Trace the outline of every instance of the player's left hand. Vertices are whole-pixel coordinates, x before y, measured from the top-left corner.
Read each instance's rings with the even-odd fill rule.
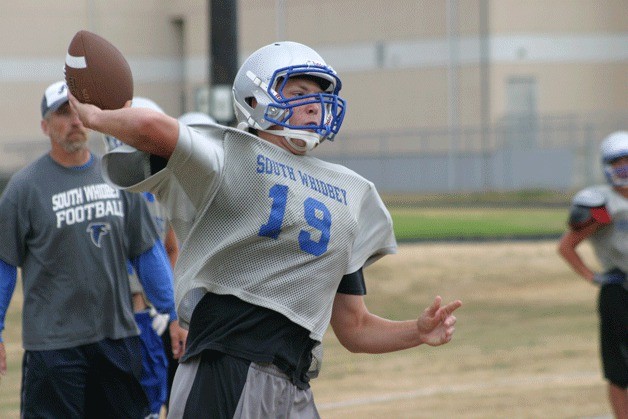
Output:
[[[171,339],[171,348],[174,359],[178,359],[185,353],[186,347],[186,343],[188,331],[180,326],[178,320],[173,320],[175,321],[170,322],[169,331]]]
[[[151,306],[150,311],[150,315],[152,318],[152,326],[153,330],[158,334],[156,335],[162,336],[169,324],[170,316],[169,314],[162,314],[157,312],[155,308]]]
[[[417,320],[417,326],[420,338],[422,342],[431,346],[438,346],[449,342],[452,338],[455,328],[456,318],[452,313],[463,305],[459,299],[452,302],[441,308],[442,298],[437,296],[431,306],[425,309],[421,315]]]
[[[618,269],[614,269],[608,272],[600,273],[596,273],[593,278],[593,283],[594,283],[600,286],[607,284],[624,284],[626,281],[626,274],[622,271]]]

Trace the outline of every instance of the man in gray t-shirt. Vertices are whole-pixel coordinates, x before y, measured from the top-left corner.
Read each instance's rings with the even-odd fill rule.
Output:
[[[172,278],[166,255],[143,196],[113,189],[102,179],[100,159],[87,148],[87,131],[69,105],[65,82],[57,82],[48,87],[42,101],[42,130],[50,138],[51,150],[13,176],[0,198],[0,322],[0,333],[4,326],[4,317],[15,286],[16,268],[21,267],[24,294],[23,315],[23,344],[25,351],[23,365],[22,416],[92,417],[104,414],[116,417],[144,417],[147,406],[146,397],[138,380],[141,369],[137,326],[134,319],[126,265],[127,260],[132,260],[139,276],[157,309],[175,318]],[[6,373],[6,353],[0,336],[0,372]]]

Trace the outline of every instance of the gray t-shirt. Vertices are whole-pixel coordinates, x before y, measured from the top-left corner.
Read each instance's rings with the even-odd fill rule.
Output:
[[[98,341],[105,338],[118,339],[138,334],[131,305],[126,260],[139,255],[150,249],[159,238],[143,196],[113,189],[102,179],[100,158],[94,156],[91,163],[80,168],[66,168],[56,163],[46,154],[13,176],[0,200],[0,259],[12,265],[21,267],[24,296],[23,321],[23,347],[28,350],[48,350],[72,347]]]

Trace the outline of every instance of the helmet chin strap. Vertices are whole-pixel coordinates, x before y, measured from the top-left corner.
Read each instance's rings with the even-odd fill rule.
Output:
[[[292,147],[299,152],[305,152],[313,150],[321,141],[321,136],[313,132],[304,130],[286,129],[281,130],[261,130],[264,132],[275,135],[285,137]],[[301,140],[305,142],[304,146],[297,144],[295,140]]]
[[[282,130],[269,130],[261,129],[257,123],[249,116],[248,121],[242,121],[237,124],[237,129],[245,131],[249,128],[253,128],[270,134],[285,137],[292,147],[299,152],[305,152],[313,150],[323,140],[319,134],[310,131],[290,129],[286,128]],[[295,142],[296,139],[305,141],[305,146],[301,146]]]

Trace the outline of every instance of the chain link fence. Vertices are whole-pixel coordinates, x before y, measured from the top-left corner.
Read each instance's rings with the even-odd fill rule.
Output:
[[[385,193],[435,193],[509,191],[539,189],[568,191],[604,181],[599,156],[599,144],[611,132],[626,129],[627,111],[583,116],[576,115],[520,116],[503,117],[498,123],[487,127],[471,126],[453,130],[445,128],[435,129],[420,128],[377,132],[342,132],[332,144],[322,144],[312,154],[325,160],[345,165],[375,183],[379,191]],[[49,150],[49,140],[41,139],[5,144],[2,150],[0,185],[14,172]],[[101,135],[93,133],[89,143],[96,153],[102,153]]]
[[[520,116],[505,117],[493,126],[483,128],[478,126],[455,129],[420,129],[379,132],[349,133],[338,137],[333,144],[324,144],[313,153],[318,157],[347,166],[374,182],[381,192],[425,193],[507,191],[534,189],[571,190],[604,181],[599,154],[599,144],[610,132],[625,129],[626,112],[613,114],[591,115],[585,118],[575,115],[545,116],[540,117]]]

